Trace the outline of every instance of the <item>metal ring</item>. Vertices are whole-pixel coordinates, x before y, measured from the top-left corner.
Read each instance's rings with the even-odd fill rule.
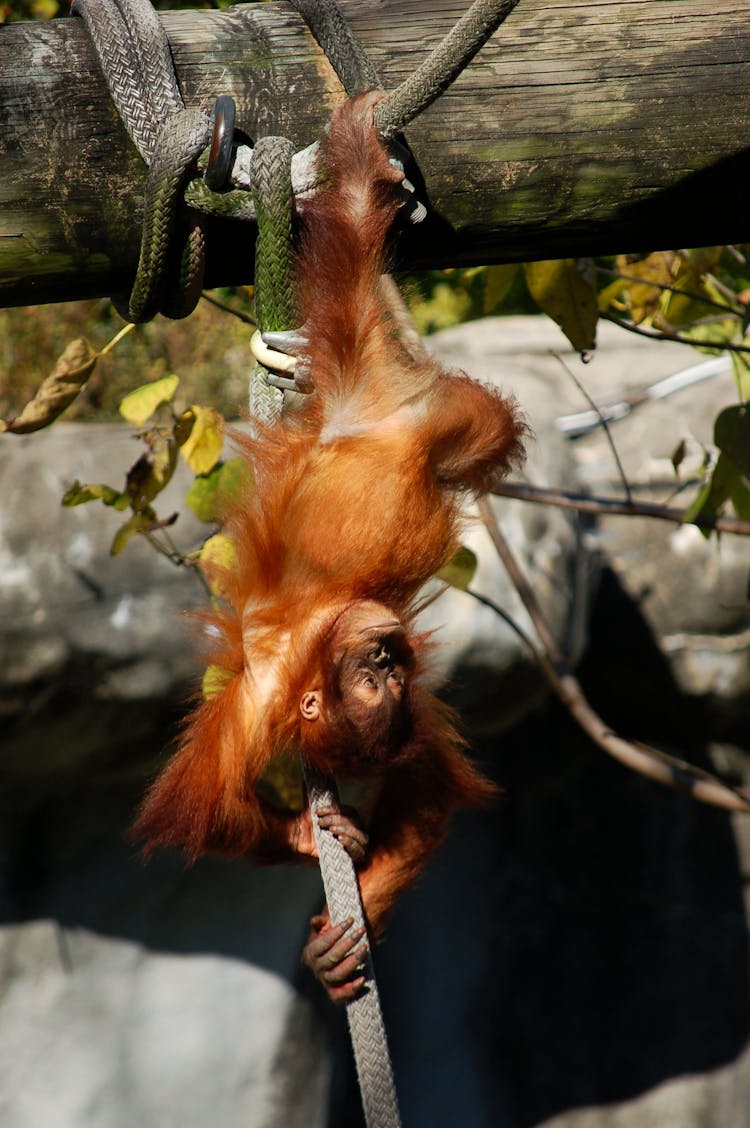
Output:
[[[231,96],[222,95],[217,98],[214,109],[214,125],[207,166],[204,173],[204,182],[211,191],[220,191],[226,186],[231,166],[236,112],[235,102]]]

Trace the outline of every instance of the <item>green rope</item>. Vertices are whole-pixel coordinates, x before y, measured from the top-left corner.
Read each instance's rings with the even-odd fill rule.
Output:
[[[251,187],[258,225],[255,261],[255,305],[258,328],[262,331],[276,331],[296,328],[298,324],[293,283],[294,252],[293,247],[293,201],[291,175],[291,163],[294,149],[291,141],[281,137],[267,137],[259,140],[255,146],[251,170]],[[283,406],[283,391],[268,384],[268,371],[257,362],[251,373],[249,388],[249,409],[254,416],[269,424],[277,418]]]
[[[386,137],[398,132],[440,96],[461,73],[485,43],[516,6],[519,0],[475,0],[471,7],[437,46],[410,76],[384,98],[375,108],[375,121],[381,133]]]

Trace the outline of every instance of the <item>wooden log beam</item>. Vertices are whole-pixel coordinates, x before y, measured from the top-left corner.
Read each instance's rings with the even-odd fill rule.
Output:
[[[750,166],[750,28],[745,0],[523,0],[451,89],[406,131],[432,208],[430,220],[408,234],[401,247],[402,267],[432,267],[746,241],[748,237],[746,190]],[[110,101],[82,22],[69,19],[0,27],[0,305],[55,301],[126,291],[136,264],[145,170]],[[252,139],[267,133],[285,133],[301,148],[315,138],[342,93],[336,77],[296,13],[285,3],[273,2],[217,11],[168,12],[163,17],[186,102],[209,109],[218,93],[230,93],[238,104],[238,124]],[[340,0],[351,25],[389,90],[410,73],[468,6],[468,0]],[[251,280],[253,225],[216,224],[212,234],[208,282],[217,286]]]

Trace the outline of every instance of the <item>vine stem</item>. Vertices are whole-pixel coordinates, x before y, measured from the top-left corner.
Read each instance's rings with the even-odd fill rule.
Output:
[[[750,796],[725,784],[716,777],[686,762],[647,745],[626,740],[613,731],[591,706],[579,682],[569,667],[554,637],[539,603],[498,524],[489,499],[485,497],[477,501],[480,515],[498,553],[531,619],[543,648],[541,653],[535,651],[535,656],[543,672],[560,701],[589,737],[610,756],[637,773],[674,789],[686,791],[699,801],[728,810],[750,813]]]

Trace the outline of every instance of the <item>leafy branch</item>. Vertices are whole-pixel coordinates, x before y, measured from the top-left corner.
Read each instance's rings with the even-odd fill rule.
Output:
[[[213,590],[205,575],[223,564],[230,550],[228,541],[218,533],[210,536],[198,551],[186,553],[179,550],[168,531],[179,519],[176,512],[162,518],[153,504],[171,482],[180,455],[196,476],[184,500],[201,521],[218,525],[226,496],[238,488],[245,475],[240,459],[223,461],[224,420],[215,409],[195,404],[176,412],[172,405],[179,386],[179,377],[171,375],[139,387],[123,398],[119,412],[129,422],[140,429],[138,435],[146,449],[127,471],[122,490],[105,484],[83,484],[77,481],[66,491],[61,504],[71,507],[97,500],[118,511],[130,511],[130,515],[115,533],[110,550],[113,555],[119,554],[136,534],[143,535],[154,549],[176,565],[193,567],[209,592]]]

